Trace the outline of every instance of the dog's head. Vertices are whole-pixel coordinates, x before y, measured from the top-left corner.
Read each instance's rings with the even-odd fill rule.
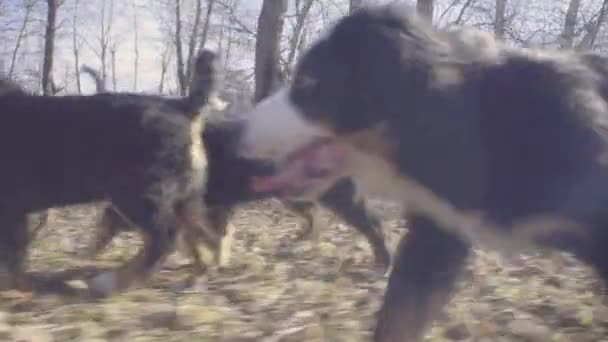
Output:
[[[405,111],[416,112],[420,103],[428,102],[427,93],[436,75],[435,68],[449,51],[449,47],[440,40],[429,25],[415,15],[411,9],[401,6],[390,5],[360,10],[341,20],[327,35],[312,46],[302,57],[297,66],[292,83],[260,103],[249,113],[247,126],[243,134],[241,147],[244,154],[250,157],[272,159],[287,166],[281,179],[268,180],[275,184],[262,186],[266,188],[297,179],[303,181],[302,186],[311,186],[308,181],[312,178],[324,178],[335,173],[349,158],[353,151],[362,151],[376,155],[390,156],[391,142],[386,130],[392,125],[398,124]]]

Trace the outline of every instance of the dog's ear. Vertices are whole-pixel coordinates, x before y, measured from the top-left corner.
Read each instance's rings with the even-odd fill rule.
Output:
[[[385,63],[389,62],[394,65],[403,64],[403,59],[415,59],[429,57],[446,48],[445,43],[440,40],[431,25],[417,14],[415,9],[408,5],[400,4],[389,4],[389,5],[360,9],[338,23],[329,36],[334,52],[349,58],[357,58],[361,56],[368,58],[377,58],[379,63]],[[360,49],[365,49],[366,53],[362,54]],[[387,58],[395,60],[390,62]]]

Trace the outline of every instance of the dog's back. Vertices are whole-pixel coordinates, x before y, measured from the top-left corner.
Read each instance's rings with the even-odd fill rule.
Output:
[[[6,162],[0,172],[0,185],[5,195],[1,197],[13,201],[26,200],[38,210],[51,204],[60,205],[100,199],[100,192],[111,192],[122,186],[136,188],[139,184],[133,184],[133,179],[141,179],[145,182],[146,173],[158,158],[158,148],[163,144],[169,146],[167,132],[173,130],[177,133],[182,130],[187,130],[191,121],[178,110],[173,110],[168,103],[134,95],[105,95],[60,97],[14,96],[0,96],[0,105],[2,109],[0,143],[0,155]],[[37,198],[40,203],[32,203],[32,198]],[[154,110],[164,114],[154,115]],[[125,179],[125,184],[120,183],[119,179]],[[45,198],[46,193],[54,199]],[[175,163],[182,162],[176,158]]]

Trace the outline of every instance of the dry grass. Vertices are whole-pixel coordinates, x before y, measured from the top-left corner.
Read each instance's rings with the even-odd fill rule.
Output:
[[[296,241],[297,221],[277,204],[270,201],[253,205],[238,212],[233,222],[237,228],[236,239],[230,265],[218,273],[210,274],[188,287],[179,286],[187,271],[173,267],[173,260],[145,286],[105,300],[94,302],[62,296],[35,295],[32,299],[5,294],[0,299],[0,341],[312,341],[351,341],[367,341],[387,281],[371,272],[371,254],[366,241],[353,230],[327,215],[327,228],[322,232],[320,243]],[[600,294],[601,285],[591,272],[566,256],[522,257],[507,262],[490,253],[479,252],[471,261],[469,271],[458,293],[429,335],[430,341],[608,341],[608,303]],[[54,222],[40,233],[31,254],[32,270],[53,270],[93,264],[74,254],[90,239],[97,211],[93,208],[77,207],[59,212]],[[139,242],[135,236],[122,236],[96,264],[111,265],[126,259]],[[404,231],[395,209],[380,207],[393,245]]]

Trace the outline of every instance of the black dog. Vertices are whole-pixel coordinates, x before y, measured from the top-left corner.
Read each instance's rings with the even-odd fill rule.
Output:
[[[540,51],[501,46],[490,35],[469,30],[436,32],[408,8],[385,6],[360,10],[340,21],[326,38],[316,43],[302,56],[290,86],[260,104],[249,115],[249,122],[243,136],[242,147],[244,155],[268,158],[283,162],[280,174],[267,181],[279,189],[304,196],[335,177],[352,176],[359,190],[402,202],[409,216],[410,232],[400,244],[374,336],[375,341],[416,341],[422,338],[425,328],[448,300],[453,284],[464,265],[472,244],[479,242],[500,247],[552,248],[570,252],[594,267],[602,278],[608,281],[608,158],[608,61],[600,56],[564,51]]]
[[[215,54],[204,50],[197,59],[190,97],[170,98],[131,94],[99,94],[91,96],[71,96],[55,97],[33,96],[21,91],[0,92],[0,107],[2,111],[0,130],[0,155],[5,162],[0,170],[0,272],[8,275],[1,287],[21,287],[25,284],[24,263],[30,236],[25,223],[27,214],[33,211],[73,204],[108,200],[128,218],[140,227],[145,236],[144,248],[131,261],[114,271],[100,274],[90,281],[91,290],[104,295],[125,288],[135,281],[144,279],[167,254],[174,242],[177,228],[181,226],[194,226],[204,230],[204,204],[201,198],[203,192],[206,169],[206,158],[200,137],[204,122],[201,111],[215,86]],[[219,238],[209,231],[207,242],[213,248],[219,248]]]

